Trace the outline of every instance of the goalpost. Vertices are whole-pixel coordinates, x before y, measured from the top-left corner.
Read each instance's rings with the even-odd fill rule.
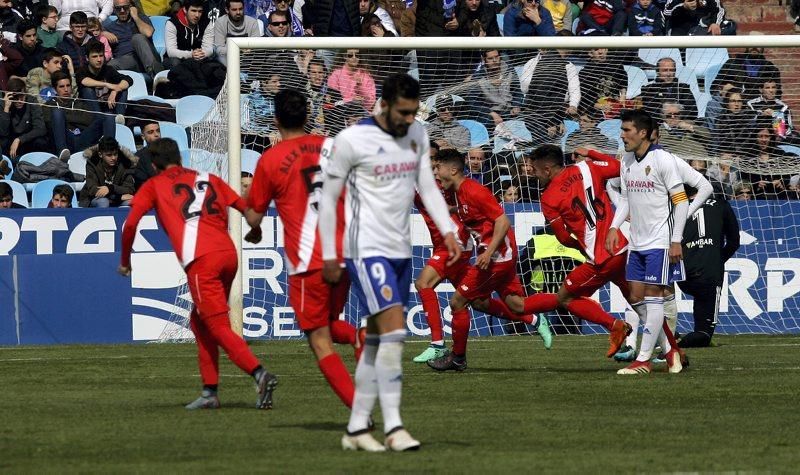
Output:
[[[676,104],[683,124],[665,117],[661,132],[664,147],[718,177],[720,193],[729,195],[742,229],[742,247],[728,264],[720,305],[719,333],[780,333],[800,331],[797,316],[800,309],[800,240],[797,235],[800,207],[795,191],[800,173],[800,136],[793,129],[788,111],[755,102],[752,117],[734,112],[737,103],[749,111],[746,101],[760,96],[760,83],[744,77],[745,91],[734,89],[729,101],[719,103],[718,92],[725,83],[741,81],[723,64],[750,48],[767,48],[767,57],[782,75],[777,82],[778,96],[791,110],[800,107],[800,56],[788,48],[800,48],[800,36],[680,37],[416,38],[229,38],[227,83],[210,115],[192,128],[192,165],[220,174],[239,192],[241,171],[252,171],[256,156],[276,138],[268,99],[276,85],[306,90],[308,83],[308,50],[325,63],[325,78],[357,56],[374,83],[378,99],[381,79],[391,72],[407,71],[421,79],[423,94],[419,117],[435,139],[449,143],[463,139],[464,130],[453,127],[449,119],[458,120],[469,132],[468,140],[455,148],[485,157],[479,173],[502,201],[504,193],[522,195],[519,203],[507,204],[521,252],[531,237],[544,231],[535,180],[528,178],[524,156],[539,144],[551,143],[572,148],[586,146],[614,154],[620,149],[618,115],[620,109],[653,105],[642,101],[642,88],[656,80],[659,59],[671,57],[678,80],[686,85],[675,100],[652,110],[674,120]],[[236,212],[231,212],[230,231],[241,257],[240,274],[230,295],[232,327],[250,337],[287,338],[302,336],[291,323],[282,258],[282,227],[274,214],[265,219],[263,244],[242,248],[242,221]],[[370,80],[356,73],[350,85],[359,91],[334,92],[333,86],[314,99],[311,129],[333,135],[351,121],[369,114],[374,104],[365,89]],[[521,263],[524,284],[530,291],[557,284],[552,262],[569,268],[575,261],[559,252],[542,258],[532,255]],[[418,216],[412,220],[415,272],[420,270],[430,253],[428,233]],[[504,325],[495,319],[474,311],[473,333],[485,335],[524,332],[528,329]],[[427,325],[414,289],[407,319],[412,334],[427,335]],[[625,308],[618,290],[607,287],[594,295],[607,310],[619,315]],[[480,51],[500,50],[502,75],[487,73]],[[679,299],[679,329],[691,329],[691,301]],[[442,283],[438,290],[448,333],[449,313],[445,306],[453,287]],[[361,312],[352,298],[344,316],[357,324]],[[778,176],[783,186],[760,187],[751,180]],[[736,71],[749,74],[756,65],[744,62]],[[569,331],[571,323],[567,316],[553,316]],[[748,188],[762,199],[743,201]],[[578,331],[592,334],[599,329],[584,325]],[[605,60],[621,67],[597,65]],[[497,111],[502,123],[496,121],[490,111]],[[600,48],[610,51],[603,60]],[[761,62],[762,72],[772,67]]]

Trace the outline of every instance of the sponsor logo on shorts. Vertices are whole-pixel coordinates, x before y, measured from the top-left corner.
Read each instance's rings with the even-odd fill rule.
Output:
[[[437,261],[441,259],[441,256],[437,255],[436,255],[432,256],[433,261],[434,260],[438,260]]]
[[[646,276],[645,279],[647,281],[656,281],[658,280],[656,276]]]
[[[392,288],[388,285],[383,285],[380,290],[380,292],[383,298],[387,301],[391,300],[393,296],[393,292]]]
[[[571,280],[570,279],[566,279],[565,281],[568,286],[572,286],[573,284]]]

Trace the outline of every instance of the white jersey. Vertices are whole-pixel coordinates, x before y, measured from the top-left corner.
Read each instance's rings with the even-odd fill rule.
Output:
[[[345,211],[345,230],[343,253],[345,258],[358,259],[379,256],[399,259],[411,257],[410,227],[410,211],[421,168],[431,173],[428,136],[423,126],[416,122],[411,125],[406,136],[394,137],[379,127],[371,116],[342,131],[335,139],[332,157],[326,172],[328,176],[346,178]],[[446,206],[442,197],[441,203],[446,212]]]
[[[669,190],[683,183],[677,169],[678,158],[657,145],[652,145],[642,159],[638,160],[633,152],[627,152],[622,156],[621,177],[621,194],[627,197],[631,222],[630,227],[630,249],[637,251],[656,249],[670,249],[673,222],[672,209]]]

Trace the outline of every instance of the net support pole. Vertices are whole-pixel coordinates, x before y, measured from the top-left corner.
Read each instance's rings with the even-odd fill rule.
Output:
[[[226,83],[228,98],[227,108],[228,112],[228,181],[230,185],[237,193],[241,194],[241,152],[240,73],[240,46],[229,38],[227,44],[228,65]],[[242,261],[242,222],[243,218],[238,211],[229,208],[229,231],[235,247],[239,264],[237,274],[232,283],[229,300],[231,329],[242,337],[243,327],[243,275],[242,267],[248,264]]]

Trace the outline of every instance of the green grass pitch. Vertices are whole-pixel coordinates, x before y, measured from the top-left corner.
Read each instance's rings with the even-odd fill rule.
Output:
[[[255,393],[252,382],[225,359],[221,366],[221,410],[189,413],[182,406],[197,396],[200,386],[193,344],[169,345],[30,347],[0,349],[2,428],[0,432],[0,473],[105,472],[365,472],[528,473],[547,472],[612,473],[616,472],[795,471],[798,465],[798,389],[800,385],[799,337],[788,336],[715,336],[717,348],[690,350],[691,368],[676,376],[659,371],[649,376],[616,376],[620,365],[604,358],[605,337],[556,337],[553,350],[545,351],[536,337],[476,338],[469,343],[469,370],[461,374],[438,374],[409,360],[425,347],[421,341],[406,345],[403,414],[407,429],[424,444],[420,452],[376,454],[342,452],[339,443],[349,414],[325,383],[307,347],[302,341],[260,342],[252,346],[269,370],[281,377],[272,412],[254,410]],[[350,368],[353,364],[351,348],[340,347]]]

